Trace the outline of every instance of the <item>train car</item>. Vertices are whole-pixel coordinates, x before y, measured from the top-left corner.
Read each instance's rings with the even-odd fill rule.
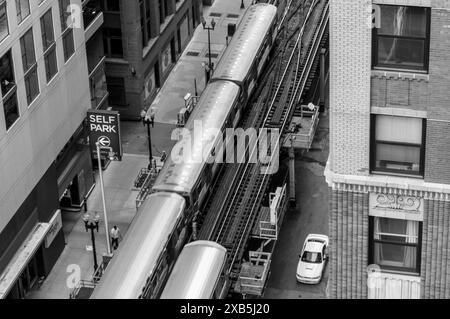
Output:
[[[232,81],[238,84],[242,89],[241,104],[244,105],[256,86],[256,82],[260,75],[275,41],[277,34],[277,30],[276,26],[277,20],[277,8],[271,4],[260,3],[252,6],[247,10],[240,23],[237,30],[213,74],[212,81],[223,80]]]
[[[118,250],[108,266],[106,271],[93,293],[91,299],[124,299],[157,298],[161,292],[164,284],[184,244],[182,233],[186,231],[183,222],[183,215],[185,208],[185,202],[184,198],[174,193],[157,193],[151,195],[142,205],[126,234]]]
[[[178,193],[186,199],[190,207],[200,207],[204,200],[218,169],[220,163],[212,159],[215,148],[222,138],[221,134],[214,136],[206,131],[212,128],[224,132],[227,127],[231,127],[237,124],[236,111],[239,107],[239,100],[240,90],[238,85],[228,81],[217,81],[207,86],[193,112],[185,128],[190,134],[192,141],[188,138],[184,138],[176,144],[154,184],[152,190],[157,192],[161,191]],[[202,128],[202,137],[198,138],[199,131],[194,128],[200,124]],[[190,148],[190,155],[185,157],[178,151],[186,152]],[[209,156],[208,161],[204,160]]]
[[[200,209],[221,164],[213,160],[217,155],[215,151],[219,141],[223,141],[223,135],[202,134],[201,138],[195,138],[195,126],[200,123],[204,131],[210,129],[223,131],[227,128],[236,127],[241,115],[241,109],[253,91],[256,81],[267,59],[275,37],[276,7],[265,4],[257,4],[249,8],[243,18],[234,37],[219,63],[211,82],[207,86],[189,119],[185,128],[193,139],[189,160],[185,160],[180,152],[181,161],[174,161],[174,152],[169,156],[152,189],[153,194],[148,197],[141,207],[119,249],[108,266],[102,278],[93,293],[92,298],[113,299],[158,298],[170,271],[190,232],[190,223],[196,210]],[[184,150],[185,140],[176,144],[175,150]],[[205,161],[204,153],[209,160]]]
[[[163,291],[161,295],[161,299],[220,299],[225,297],[226,292],[224,288],[225,280],[224,270],[226,262],[227,250],[217,243],[208,241],[196,241],[185,246],[178,259]]]

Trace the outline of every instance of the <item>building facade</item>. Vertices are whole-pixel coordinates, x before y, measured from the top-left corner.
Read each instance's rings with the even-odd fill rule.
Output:
[[[0,4],[0,77],[1,89],[0,136],[0,242],[0,298],[24,298],[29,290],[43,277],[49,273],[64,248],[65,242],[62,226],[64,217],[61,212],[61,205],[67,205],[79,208],[94,182],[89,151],[83,134],[86,111],[91,107],[85,31],[82,25],[77,25],[75,21],[82,21],[81,17],[71,16],[71,11],[81,14],[82,0],[2,0]],[[76,6],[70,10],[69,5]]]
[[[83,16],[83,26],[85,30],[86,50],[88,66],[89,82],[92,109],[106,109],[108,106],[108,97],[109,95],[107,90],[105,68],[105,60],[106,58],[103,45],[103,26],[104,22],[103,5],[103,0],[86,0],[82,2]]]
[[[142,110],[148,108],[155,96],[188,43],[197,25],[199,24],[202,10],[202,0],[103,0],[104,8],[104,18],[103,39],[106,57],[106,73],[109,96],[109,105],[121,113],[121,117],[127,119],[139,119]]]
[[[450,2],[437,0],[379,0],[369,1],[331,0],[330,33],[330,157],[325,173],[330,189],[330,252],[328,293],[330,298],[450,298],[450,94]]]

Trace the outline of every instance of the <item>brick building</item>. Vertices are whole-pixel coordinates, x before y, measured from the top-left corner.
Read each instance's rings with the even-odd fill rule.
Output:
[[[331,0],[330,30],[330,157],[325,173],[330,189],[330,273],[328,292],[330,298],[450,298],[450,40],[450,2],[442,0],[376,0],[372,1]]]
[[[121,113],[122,118],[135,119],[140,118],[141,111],[149,106],[156,95],[157,89],[161,87],[188,42],[200,20],[202,9],[202,0],[104,0],[104,22],[103,35],[106,57],[106,72],[110,106]]]
[[[74,16],[71,24],[69,5],[74,5],[79,14],[82,6],[81,0],[2,0],[0,4],[0,108],[0,213],[0,298],[24,298],[42,276],[46,276],[51,270],[64,248],[65,240],[62,226],[65,214],[61,212],[61,204],[81,208],[84,197],[94,185],[91,161],[83,132],[83,124],[87,110],[91,107],[86,47],[87,37],[94,36],[101,26],[88,24],[90,32],[85,32],[80,14]],[[99,21],[94,14],[92,22]]]

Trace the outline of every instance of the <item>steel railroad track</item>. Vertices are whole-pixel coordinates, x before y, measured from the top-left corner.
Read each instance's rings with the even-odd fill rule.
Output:
[[[292,115],[305,91],[311,83],[309,76],[313,68],[317,66],[317,54],[322,42],[328,21],[329,7],[327,0],[303,1],[300,5],[309,4],[308,12],[301,27],[297,27],[294,20],[294,29],[278,51],[281,58],[267,68],[272,71],[264,75],[261,83],[265,83],[255,94],[258,98],[242,121],[244,127],[266,128],[283,132],[287,130]],[[260,173],[262,166],[258,163],[247,163],[243,164],[229,164],[223,169],[213,189],[211,198],[205,208],[208,213],[204,219],[198,238],[216,241],[228,249],[229,255],[228,273],[237,274],[240,268],[240,260],[242,259],[251,230],[258,217],[259,210],[270,180],[270,175]],[[288,22],[299,18],[289,11],[297,12],[299,6],[286,11],[284,17],[288,16]],[[249,153],[256,152],[256,147],[250,146]]]

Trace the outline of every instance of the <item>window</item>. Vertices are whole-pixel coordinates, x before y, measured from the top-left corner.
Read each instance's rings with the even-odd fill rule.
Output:
[[[125,82],[123,78],[109,77],[106,78],[107,84],[107,89],[110,95],[109,96],[109,103],[110,105],[119,106],[126,106]]]
[[[151,5],[150,0],[140,0],[140,10],[142,41],[143,47],[145,47],[148,43],[148,42],[151,38],[151,28],[150,11]]]
[[[370,217],[371,240],[370,247],[370,263],[375,264],[386,270],[399,271],[405,272],[420,273],[420,263],[421,253],[420,249],[421,241],[421,223],[417,221],[375,217]]]
[[[52,13],[51,9],[42,16],[41,21],[41,25],[42,41],[44,53],[44,59],[46,72],[47,84],[55,76],[58,70],[57,68],[56,47],[54,36],[53,26]]]
[[[6,128],[7,130],[18,120],[19,116],[19,110],[17,102],[15,77],[14,76],[13,59],[12,61],[11,51],[8,51],[5,55],[0,58],[0,82],[1,92],[3,103],[3,108],[5,119]]]
[[[166,13],[165,6],[165,0],[158,0],[158,4],[160,19],[160,24],[163,24],[165,20],[165,11]]]
[[[0,41],[4,40],[9,34],[8,20],[7,15],[6,0],[0,1]]]
[[[119,0],[104,0],[104,5],[105,11],[116,12],[120,12],[120,5]]]
[[[16,9],[18,24],[20,24],[26,17],[30,15],[30,7],[29,0],[16,0]]]
[[[101,14],[102,10],[101,1],[99,0],[91,0],[87,2],[84,2],[83,7],[83,16],[84,28],[87,29],[90,24]]]
[[[423,176],[424,172],[425,140],[426,120],[419,118],[401,117],[381,115],[372,115],[372,132],[371,155],[371,172],[384,172]]]
[[[123,53],[122,34],[121,29],[117,28],[105,28],[103,34],[105,53],[108,57],[119,58],[123,58]]]
[[[404,69],[427,71],[428,67],[430,28],[430,9],[421,7],[385,5],[380,5],[381,13],[381,27],[373,29],[373,67]]]
[[[37,71],[37,67],[32,29],[29,29],[20,40],[21,49],[22,55],[22,60],[24,72],[24,79],[27,97],[27,102],[29,106],[39,93],[39,88]]]
[[[322,258],[321,253],[317,252],[311,252],[305,251],[302,256],[301,260],[304,262],[309,263],[318,263],[318,264],[322,263]]]
[[[75,50],[74,43],[73,30],[68,23],[70,13],[66,11],[70,4],[70,0],[59,0],[60,17],[62,37],[63,48],[65,61],[67,62],[72,55],[74,54]]]

